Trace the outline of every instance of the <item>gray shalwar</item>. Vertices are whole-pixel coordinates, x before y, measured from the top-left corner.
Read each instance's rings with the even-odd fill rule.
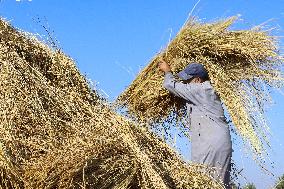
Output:
[[[215,92],[209,80],[202,83],[190,83],[186,84],[175,80],[175,79],[171,72],[165,73],[164,87],[172,93],[177,96],[184,99],[186,101],[187,111],[190,120],[189,120],[191,131],[191,156],[193,162],[207,165],[216,168],[216,173],[212,175],[215,179],[219,179],[223,181],[227,188],[229,188],[230,174],[231,165],[232,147],[231,137],[230,135],[229,128],[225,120],[224,113],[219,96]]]

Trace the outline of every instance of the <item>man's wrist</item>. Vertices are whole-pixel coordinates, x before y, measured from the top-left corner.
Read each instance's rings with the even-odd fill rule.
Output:
[[[169,70],[164,72],[165,74],[165,75],[170,73],[171,74],[173,73],[171,72],[173,71]]]

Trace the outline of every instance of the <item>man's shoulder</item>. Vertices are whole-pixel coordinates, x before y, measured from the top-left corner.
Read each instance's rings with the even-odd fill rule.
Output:
[[[210,82],[211,81],[206,81],[202,83],[202,87],[205,93],[208,93],[210,95],[216,95],[216,92],[213,86]]]
[[[214,88],[209,80],[208,80],[206,81],[205,81],[202,83],[201,84],[203,88],[210,89],[214,90]]]

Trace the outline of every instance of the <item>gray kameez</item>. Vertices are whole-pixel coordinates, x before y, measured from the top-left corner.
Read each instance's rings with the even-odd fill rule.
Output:
[[[216,167],[216,173],[213,177],[221,180],[229,187],[232,150],[232,144],[228,125],[225,120],[224,113],[219,96],[215,92],[209,81],[206,81],[202,83],[193,83],[185,84],[176,80],[170,71],[165,74],[164,87],[167,89],[173,94],[186,100],[187,111],[189,116],[190,122],[189,120],[191,131],[191,153],[192,161],[196,163],[200,163],[208,165],[212,167]]]

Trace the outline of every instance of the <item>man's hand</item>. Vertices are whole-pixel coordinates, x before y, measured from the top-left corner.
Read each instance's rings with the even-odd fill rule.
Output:
[[[170,72],[171,70],[170,66],[167,64],[169,63],[167,63],[163,60],[162,59],[158,61],[158,65],[160,70],[166,73],[166,72]]]

